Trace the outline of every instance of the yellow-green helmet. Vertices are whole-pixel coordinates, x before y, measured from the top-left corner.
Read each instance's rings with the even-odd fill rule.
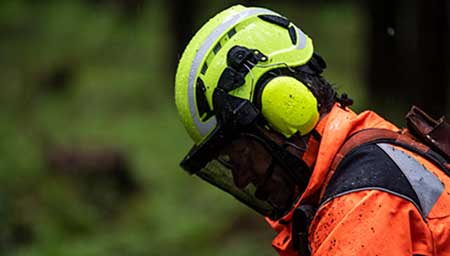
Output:
[[[259,78],[271,70],[286,67],[297,67],[305,64],[313,57],[313,47],[312,40],[290,21],[279,14],[270,10],[262,8],[248,7],[237,5],[224,10],[211,19],[196,33],[187,46],[180,60],[176,74],[175,89],[175,96],[177,108],[186,129],[196,144],[202,142],[213,130],[218,123],[213,111],[212,95],[219,81],[221,75],[227,66],[227,53],[236,45],[258,50],[257,54],[261,53],[262,58],[259,64],[252,67],[250,72],[245,75],[245,83],[241,86],[230,91],[231,95],[252,101],[255,94],[255,85]],[[307,119],[307,123],[301,126],[312,129],[318,118],[317,103],[312,95],[306,95],[309,100],[308,107],[312,109],[311,114]],[[274,125],[277,130],[284,129],[279,127],[288,127],[288,129],[279,131],[287,136],[302,128],[292,129],[289,124]],[[273,111],[269,110],[267,115],[271,115]]]

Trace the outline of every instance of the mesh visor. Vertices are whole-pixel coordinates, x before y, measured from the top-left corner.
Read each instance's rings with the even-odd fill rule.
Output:
[[[240,201],[263,215],[275,220],[285,215],[291,208],[294,203],[299,197],[299,193],[294,181],[285,173],[282,167],[278,164],[276,159],[271,156],[271,152],[255,137],[247,133],[245,136],[241,136],[226,143],[223,143],[221,148],[208,160],[204,166],[195,172],[196,175],[211,184],[230,194]]]
[[[220,160],[215,159],[208,163],[206,167],[200,170],[196,175],[211,184],[219,188],[224,191],[233,196],[241,202],[265,216],[272,218],[276,218],[276,212],[273,206],[267,202],[263,200],[257,199],[255,195],[256,191],[256,187],[253,183],[248,184],[245,188],[238,188],[234,182],[232,171],[230,168],[225,166]]]

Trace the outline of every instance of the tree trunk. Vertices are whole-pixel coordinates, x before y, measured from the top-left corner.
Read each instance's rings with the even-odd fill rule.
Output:
[[[449,85],[449,42],[448,38],[449,34],[449,17],[448,0],[433,0],[433,1],[419,0],[419,33],[418,44],[420,51],[418,51],[420,70],[420,81],[418,85],[421,87],[421,97],[417,104],[436,117],[444,115],[447,109],[449,93],[448,89]]]
[[[370,105],[376,105],[388,119],[400,120],[411,104],[416,104],[432,115],[437,116],[445,114],[448,97],[449,73],[448,37],[449,33],[448,14],[448,5],[446,0],[427,1],[423,0],[415,1],[404,1],[374,0],[367,3],[369,22],[369,70],[368,77]]]

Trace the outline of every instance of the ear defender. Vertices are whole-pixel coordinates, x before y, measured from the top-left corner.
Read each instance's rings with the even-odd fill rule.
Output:
[[[291,76],[277,76],[267,81],[263,86],[259,101],[261,108],[261,112],[271,127],[288,138],[298,131],[302,135],[309,133],[316,125],[319,119],[319,114],[317,104],[317,100],[305,84]]]

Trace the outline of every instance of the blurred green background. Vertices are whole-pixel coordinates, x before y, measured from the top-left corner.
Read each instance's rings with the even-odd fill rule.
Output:
[[[182,171],[178,163],[192,144],[178,118],[173,97],[173,84],[176,61],[187,39],[213,14],[238,2],[210,1],[135,1],[104,0],[88,1],[17,1],[0,1],[0,246],[0,255],[69,255],[78,256],[103,255],[276,255],[270,244],[274,234],[262,218],[223,193]],[[374,108],[401,125],[401,115],[407,111],[405,104],[401,105],[398,97],[385,93],[389,102],[373,100],[368,79],[370,48],[370,8],[355,1],[251,1],[242,4],[264,6],[286,15],[314,39],[316,49],[327,60],[329,67],[325,75],[340,92],[347,92],[355,101],[354,110]],[[448,73],[446,82],[434,93],[445,97],[442,114],[449,113]],[[413,93],[405,94],[404,99],[415,99]],[[444,63],[449,59],[445,52]]]

